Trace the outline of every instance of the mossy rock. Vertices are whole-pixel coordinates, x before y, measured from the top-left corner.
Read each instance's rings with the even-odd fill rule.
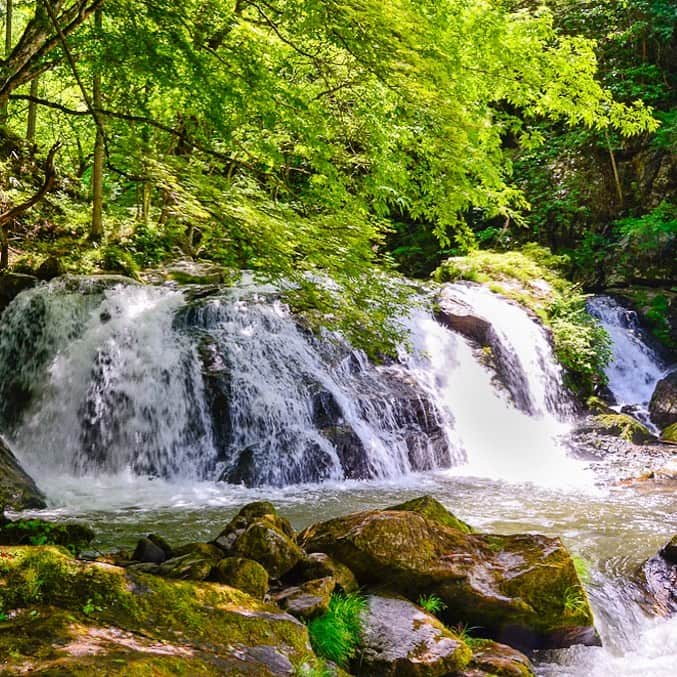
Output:
[[[298,618],[309,620],[325,613],[329,607],[331,596],[335,589],[336,585],[335,579],[330,576],[308,581],[299,586],[294,586],[283,590],[274,596],[275,602],[282,608]]]
[[[613,413],[614,414],[602,414],[594,417],[594,422],[599,431],[605,434],[617,436],[629,442],[639,444],[654,439],[653,436],[646,427],[630,415]]]
[[[299,541],[308,552],[324,552],[341,561],[353,571],[361,585],[377,585],[397,592],[415,601],[422,595],[435,594],[446,604],[448,620],[453,623],[461,621],[480,628],[500,641],[522,648],[565,647],[576,643],[599,644],[599,639],[594,629],[592,611],[571,557],[559,539],[536,535],[503,536],[468,533],[411,511],[375,510],[354,514],[311,526],[300,535]]]
[[[33,480],[23,469],[10,449],[0,436],[0,520],[4,508],[19,510],[34,508],[40,509],[46,506],[44,494],[39,489]]]
[[[457,677],[534,677],[533,665],[527,656],[509,646],[485,639],[471,639],[469,643],[473,651],[472,658],[466,669],[455,676]]]
[[[160,563],[148,563],[134,564],[130,566],[132,570],[175,579],[202,581],[209,579],[215,566],[223,556],[223,552],[215,545],[203,543],[191,543],[175,549],[173,553],[173,557]]]
[[[212,571],[212,577],[216,581],[241,590],[258,599],[263,599],[268,590],[269,584],[268,574],[264,567],[254,560],[238,557],[228,557],[219,561]]]
[[[431,496],[426,495],[386,509],[396,511],[407,511],[417,513],[428,519],[448,527],[459,530],[465,533],[473,533],[472,527],[455,516],[449,511],[438,501]]]
[[[7,520],[0,523],[0,545],[53,545],[62,546],[74,553],[78,553],[85,549],[95,537],[94,532],[85,525],[74,523],[60,523],[37,519],[20,519],[13,521]]]
[[[677,443],[677,423],[673,423],[673,424],[664,429],[661,433],[661,440],[674,443]]]
[[[99,563],[86,563],[75,560],[65,551],[54,547],[0,547],[0,611],[6,619],[0,622],[0,655],[4,656],[3,674],[25,673],[28,665],[32,674],[48,674],[173,675],[291,675],[300,664],[316,665],[305,626],[291,616],[240,591],[225,585],[169,580]]]
[[[349,594],[355,592],[359,589],[359,585],[355,576],[349,568],[340,562],[326,554],[318,552],[309,554],[301,560],[295,568],[290,572],[288,577],[291,582],[304,582],[320,578],[331,577],[334,581],[336,586],[345,593]]]

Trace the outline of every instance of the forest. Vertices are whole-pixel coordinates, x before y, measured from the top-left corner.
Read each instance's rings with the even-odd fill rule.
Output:
[[[670,0],[3,0],[0,5],[4,42],[0,60],[0,670],[1,674],[220,675],[516,677],[671,675],[677,655],[677,459],[677,5]]]

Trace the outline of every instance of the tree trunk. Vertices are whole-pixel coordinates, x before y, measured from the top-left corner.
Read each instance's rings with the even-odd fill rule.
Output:
[[[12,49],[12,31],[13,9],[13,0],[6,0],[5,35],[5,46],[4,53],[6,60],[9,56]],[[8,114],[7,105],[7,101],[6,101],[0,105],[0,124],[6,124]]]
[[[34,101],[30,101],[28,110],[27,125],[26,138],[29,143],[34,143],[35,141],[37,117],[37,105]],[[35,77],[31,82],[30,91],[30,96],[36,98],[38,97],[39,77]]]
[[[103,223],[103,174],[105,154],[105,142],[101,126],[97,125],[94,149],[92,180],[92,218],[90,236],[93,241],[100,241],[103,237],[104,232]],[[94,73],[92,102],[94,110],[98,111],[102,108],[101,91],[101,75],[98,71]],[[95,26],[98,32],[102,27],[102,11],[98,9],[95,13]]]

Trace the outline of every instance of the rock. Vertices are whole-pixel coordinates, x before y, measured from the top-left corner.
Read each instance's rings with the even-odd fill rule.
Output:
[[[15,273],[4,272],[0,274],[0,315],[11,302],[19,293],[25,290],[36,286],[39,282],[37,278],[31,275]]]
[[[288,572],[303,558],[304,554],[293,539],[294,533],[289,521],[279,516],[273,505],[267,502],[256,502],[243,507],[215,540],[215,544],[231,555],[252,559],[262,564],[272,578],[279,578]]]
[[[626,441],[638,444],[654,439],[654,437],[645,426],[630,415],[612,413],[614,414],[602,414],[598,415],[593,418],[593,425],[598,433],[621,437]]]
[[[404,598],[370,595],[367,599],[367,608],[363,615],[362,651],[356,662],[355,673],[361,677],[439,677],[456,673],[467,665],[472,655],[471,649],[456,635],[435,618]]]
[[[449,511],[438,501],[431,496],[426,495],[386,509],[396,511],[405,511],[414,512],[421,515],[426,518],[448,527],[459,530],[465,533],[472,533],[473,530],[471,526],[456,517]]]
[[[308,581],[299,586],[286,588],[274,596],[275,602],[283,609],[298,618],[309,619],[322,615],[328,610],[331,595],[335,588],[335,581],[332,576]]]
[[[63,262],[55,256],[48,256],[40,265],[35,272],[36,277],[40,280],[44,281],[48,281],[56,277],[63,275],[66,271]]]
[[[646,608],[652,613],[663,616],[677,613],[677,536],[674,536],[656,555],[645,562],[640,569],[637,576],[643,595]]]
[[[10,619],[11,631],[0,632],[0,652],[3,674],[36,674],[175,675],[250,675],[258,677],[292,676],[298,666],[306,665],[309,673],[320,667],[311,650],[306,627],[291,616],[236,589],[218,584],[168,580],[109,565],[76,561],[59,549],[46,547],[0,548],[0,567],[5,585],[0,586],[0,607]]]
[[[0,545],[51,545],[62,546],[74,553],[78,553],[85,549],[95,537],[94,532],[87,526],[76,523],[60,523],[37,519],[20,519],[13,521],[8,520],[0,522]]]
[[[355,592],[359,589],[359,585],[353,573],[345,565],[326,554],[318,552],[310,554],[299,562],[295,568],[288,574],[291,581],[308,581],[319,578],[331,577],[334,581],[336,586],[345,593],[350,593]]]
[[[677,443],[677,423],[673,423],[673,424],[665,428],[661,433],[661,440],[673,443]]]
[[[157,546],[163,550],[166,555],[166,558],[171,558],[174,554],[173,550],[169,543],[162,537],[158,535],[154,534],[149,534],[148,539]]]
[[[45,497],[30,476],[23,470],[12,452],[0,436],[0,518],[4,508],[10,508],[15,510],[32,509],[40,509],[46,507]]]
[[[649,405],[649,409],[652,421],[661,428],[665,428],[677,423],[677,370],[659,381],[656,386]]]
[[[311,526],[299,535],[299,542],[308,552],[325,552],[348,566],[362,585],[376,584],[404,595],[415,602],[421,594],[436,594],[447,606],[447,615],[453,614],[452,622],[462,621],[482,629],[482,633],[519,648],[565,647],[576,643],[598,644],[591,609],[571,558],[559,539],[536,535],[503,536],[468,533],[464,530],[448,526],[415,512],[400,510],[373,510],[354,514]]]
[[[534,677],[533,667],[528,657],[522,653],[508,646],[490,640],[478,639],[473,639],[471,645],[473,656],[466,670],[459,673],[454,677]]]
[[[145,563],[130,565],[130,569],[144,573],[148,573],[167,578],[197,581],[204,581],[211,577],[213,570],[223,555],[222,551],[214,545],[202,543],[193,543],[177,548],[174,552],[174,556],[159,564]]]
[[[137,562],[159,564],[163,563],[168,557],[166,552],[149,538],[141,538],[138,542],[131,559]]]
[[[228,557],[219,561],[212,571],[212,578],[216,581],[241,590],[258,599],[263,599],[268,591],[269,583],[268,573],[259,563],[249,559],[238,557]]]

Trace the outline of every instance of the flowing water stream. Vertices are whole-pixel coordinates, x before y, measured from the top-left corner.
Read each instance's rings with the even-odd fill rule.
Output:
[[[544,330],[521,308],[477,285],[447,285],[442,295],[492,327],[492,362],[487,350],[443,326],[422,309],[404,320],[411,344],[396,363],[376,367],[344,343],[311,336],[267,290],[253,289],[193,293],[188,298],[177,290],[69,280],[22,293],[4,313],[0,333],[0,425],[21,460],[48,495],[51,506],[41,514],[85,520],[95,528],[99,550],[131,545],[141,536],[156,531],[174,542],[212,538],[245,501],[271,499],[296,527],[355,510],[389,505],[430,492],[459,516],[482,530],[507,533],[529,531],[562,536],[567,546],[591,565],[588,586],[604,648],[575,648],[538,657],[538,673],[545,676],[673,675],[677,659],[677,620],[653,620],[641,612],[628,581],[636,567],[677,531],[676,499],[672,490],[598,486],[586,462],[569,456],[565,442],[575,417]],[[630,349],[642,352],[647,378],[610,380],[619,403],[646,403],[650,386],[665,368],[634,333],[629,339],[620,328],[612,333],[618,360],[629,359]],[[592,308],[607,324],[606,306],[599,300]]]

